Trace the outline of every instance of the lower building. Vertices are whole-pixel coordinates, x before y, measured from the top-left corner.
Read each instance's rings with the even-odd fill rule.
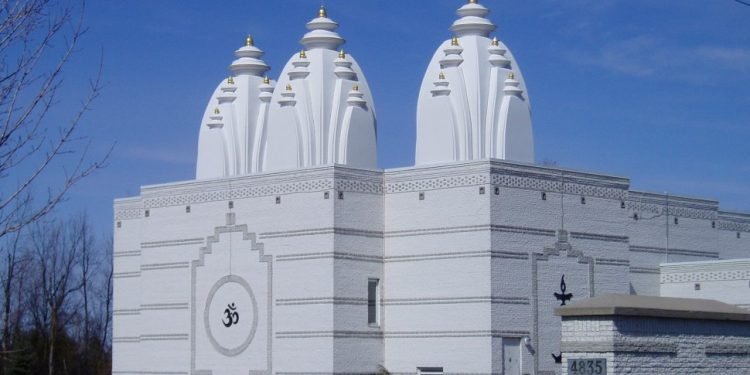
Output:
[[[373,373],[381,366],[393,373],[432,372],[486,374],[552,374],[561,372],[561,324],[553,309],[579,300],[610,293],[660,295],[660,263],[724,260],[747,257],[750,250],[750,215],[722,212],[717,202],[631,191],[625,178],[494,160],[483,160],[380,171],[331,166],[143,187],[139,196],[115,201],[115,239],[114,374]]]

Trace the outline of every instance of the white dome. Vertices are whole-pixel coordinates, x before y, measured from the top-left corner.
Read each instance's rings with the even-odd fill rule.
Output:
[[[338,25],[328,17],[322,7],[319,16],[306,25],[310,31],[300,40],[305,49],[291,58],[282,71],[276,91],[273,95],[268,121],[261,133],[264,145],[259,155],[260,170],[265,171],[300,168],[320,165],[339,164],[363,168],[377,168],[376,139],[376,120],[372,96],[362,71],[354,58],[336,50],[344,41],[335,31]]]
[[[493,158],[534,163],[534,146],[530,104],[524,80],[519,67],[513,55],[501,41],[489,38],[490,33],[495,30],[495,25],[486,18],[490,10],[472,0],[457,11],[460,18],[450,27],[456,36],[442,43],[432,58],[423,80],[418,101],[417,126],[416,164],[420,165],[444,162]]]
[[[262,124],[266,122],[271,95],[274,84],[262,75],[270,69],[261,59],[263,52],[255,46],[252,38],[248,36],[244,46],[234,52],[237,58],[230,66],[233,75],[221,82],[215,90],[206,108],[200,128],[196,179],[206,179],[247,174],[259,171],[256,163],[260,140],[257,134]]]

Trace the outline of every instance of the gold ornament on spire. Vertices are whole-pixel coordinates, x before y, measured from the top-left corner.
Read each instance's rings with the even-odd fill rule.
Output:
[[[445,74],[442,72],[440,72],[439,75],[439,80],[445,80]]]
[[[292,87],[291,84],[287,84],[286,89],[286,91],[292,91]]]
[[[454,46],[459,46],[459,42],[457,37],[455,36],[453,37],[452,37],[451,41],[451,45]]]
[[[214,110],[214,114],[218,115],[219,113],[220,115],[220,111],[218,107],[217,106]]]
[[[250,35],[248,35],[245,40],[245,46],[249,47],[250,46],[254,46],[254,40],[252,36]]]
[[[497,37],[493,37],[492,42],[492,46],[499,46],[499,39],[498,41]]]
[[[263,83],[266,84],[270,84],[270,80],[268,76],[265,76],[263,80]]]
[[[510,72],[507,77],[512,80],[515,79],[515,74],[512,72]]]
[[[346,54],[344,50],[342,48],[339,52],[338,57],[342,59],[344,59],[346,56]]]
[[[477,4],[478,2],[478,0],[469,0],[469,3],[472,4]]]
[[[299,54],[299,58],[303,58],[303,59],[307,58],[306,53],[306,51],[305,50],[301,50]]]
[[[325,18],[327,17],[327,13],[325,8],[322,4],[321,6],[318,13],[318,17],[321,18]]]
[[[233,77],[234,76],[229,76],[227,80],[227,83],[231,85],[233,85],[235,83]]]
[[[357,91],[357,92],[359,91],[359,87],[358,85],[354,85],[352,88],[353,91]]]

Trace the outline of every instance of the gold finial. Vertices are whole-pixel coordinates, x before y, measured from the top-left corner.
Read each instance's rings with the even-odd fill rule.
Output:
[[[270,80],[268,76],[265,76],[263,80],[263,83],[266,84],[270,84]]]
[[[235,83],[233,77],[234,76],[229,76],[227,80],[227,83],[233,85]]]
[[[439,79],[441,80],[445,80],[445,74],[442,72],[440,72],[439,75]]]
[[[459,42],[457,37],[453,36],[455,37],[452,37],[451,41],[451,45],[454,46],[459,46]]]
[[[469,3],[472,4],[477,4],[478,2],[478,0],[469,0]]]
[[[497,37],[493,37],[492,42],[492,46],[499,46],[499,39],[498,41]]]
[[[220,115],[220,111],[218,107],[217,106],[214,110],[214,114],[218,115],[219,113]]]
[[[354,85],[352,88],[353,91],[359,91],[359,85]]]
[[[515,74],[512,72],[510,72],[507,77],[509,78],[507,79],[515,79]]]
[[[327,13],[325,8],[322,4],[319,10],[318,15],[320,18],[324,18],[327,17]]]
[[[307,58],[305,49],[301,50],[299,54],[299,58]]]
[[[286,91],[292,91],[292,87],[291,84],[287,84],[286,89]]]
[[[245,40],[245,46],[254,46],[254,40],[252,36],[250,35],[248,35]]]
[[[339,52],[339,53],[338,57],[342,59],[344,59],[346,56],[346,54],[344,50],[342,48]]]

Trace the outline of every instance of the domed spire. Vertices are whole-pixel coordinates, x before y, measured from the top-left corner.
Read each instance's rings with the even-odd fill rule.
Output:
[[[335,31],[339,25],[328,17],[325,8],[321,6],[317,17],[307,23],[307,29],[311,30],[302,38],[301,43],[307,49],[322,48],[335,50],[346,41],[337,33]]]
[[[243,74],[249,74],[257,76],[261,76],[271,68],[260,58],[263,56],[264,52],[255,46],[254,43],[253,37],[248,35],[245,40],[244,46],[235,51],[236,60],[231,64],[230,68],[236,75]]]
[[[489,10],[475,0],[470,0],[469,2],[457,10],[457,13],[461,18],[455,21],[450,29],[460,37],[466,35],[476,35],[487,36],[496,29],[496,26],[489,20],[485,17],[489,14]]]

